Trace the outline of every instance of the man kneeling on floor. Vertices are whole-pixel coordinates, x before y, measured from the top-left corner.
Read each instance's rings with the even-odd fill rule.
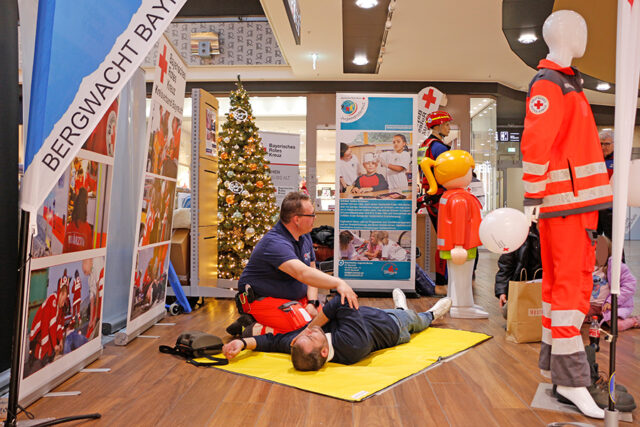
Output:
[[[405,296],[400,289],[394,289],[393,294],[395,309],[380,309],[372,307],[360,306],[359,310],[351,308],[338,297],[332,298],[306,327],[284,334],[275,335],[271,334],[233,340],[223,347],[223,353],[230,360],[243,350],[247,349],[268,352],[290,353],[294,368],[301,371],[317,371],[328,361],[344,364],[354,364],[375,351],[409,342],[412,334],[428,328],[433,321],[443,317],[451,308],[451,299],[445,297],[439,301],[428,311],[421,313],[408,309]]]

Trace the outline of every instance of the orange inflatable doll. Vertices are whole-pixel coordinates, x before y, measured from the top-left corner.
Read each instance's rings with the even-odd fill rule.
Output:
[[[479,306],[474,304],[472,285],[473,266],[477,248],[481,243],[478,232],[481,221],[481,205],[477,198],[466,190],[472,178],[472,170],[475,165],[473,158],[468,152],[461,150],[450,150],[439,155],[436,160],[425,158],[419,163],[429,183],[428,195],[436,192],[439,184],[447,189],[440,199],[438,219],[437,244],[441,259],[446,259],[449,274],[448,283],[448,295],[452,300],[451,317],[462,318],[488,318],[488,313]]]

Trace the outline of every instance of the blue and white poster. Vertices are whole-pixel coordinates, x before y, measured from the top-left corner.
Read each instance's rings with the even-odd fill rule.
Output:
[[[338,93],[336,97],[336,141],[337,145],[336,192],[336,213],[335,226],[338,236],[335,247],[334,268],[338,275],[356,289],[367,290],[414,289],[415,235],[416,166],[414,161],[416,153],[415,120],[416,99],[414,95],[388,94],[344,94]]]

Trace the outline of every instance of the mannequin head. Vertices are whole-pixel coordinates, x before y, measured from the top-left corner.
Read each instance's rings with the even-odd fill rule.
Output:
[[[468,186],[472,179],[472,171],[475,166],[474,160],[470,154],[463,150],[451,150],[441,153],[435,161],[427,157],[423,159],[420,165],[429,183],[429,187],[428,194],[435,194],[437,190],[438,183],[449,190],[456,188],[464,188]]]
[[[563,67],[567,67],[571,65],[572,59],[582,57],[586,49],[587,37],[587,28],[585,20],[577,12],[569,10],[560,10],[551,14],[545,21],[543,25],[543,37],[549,49],[549,53],[546,58],[552,61]]]

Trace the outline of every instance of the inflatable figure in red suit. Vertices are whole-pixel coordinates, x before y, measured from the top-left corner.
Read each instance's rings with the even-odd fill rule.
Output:
[[[437,246],[440,251],[440,257],[447,260],[448,279],[448,295],[452,300],[451,317],[464,318],[488,318],[488,313],[479,306],[474,304],[472,285],[473,266],[478,246],[482,245],[478,233],[481,220],[481,205],[475,196],[466,190],[472,179],[472,170],[475,166],[473,158],[468,152],[461,150],[450,150],[439,155],[435,161],[429,158],[424,158],[420,165],[429,183],[429,195],[438,191],[438,183],[446,189],[440,199],[438,210]]]
[[[548,17],[543,26],[543,37],[549,48],[549,55],[538,64],[539,71],[531,82],[527,97],[527,109],[521,146],[523,159],[523,177],[525,192],[525,214],[530,222],[538,219],[543,270],[542,299],[542,340],[539,363],[542,374],[550,379],[557,387],[557,393],[572,401],[586,416],[603,419],[605,413],[596,404],[586,388],[591,384],[589,367],[580,330],[589,306],[595,251],[593,235],[597,226],[598,211],[611,205],[612,193],[595,123],[589,104],[582,90],[582,79],[577,69],[570,67],[572,58],[583,56],[586,47],[587,29],[584,19],[575,12],[561,9]]]

